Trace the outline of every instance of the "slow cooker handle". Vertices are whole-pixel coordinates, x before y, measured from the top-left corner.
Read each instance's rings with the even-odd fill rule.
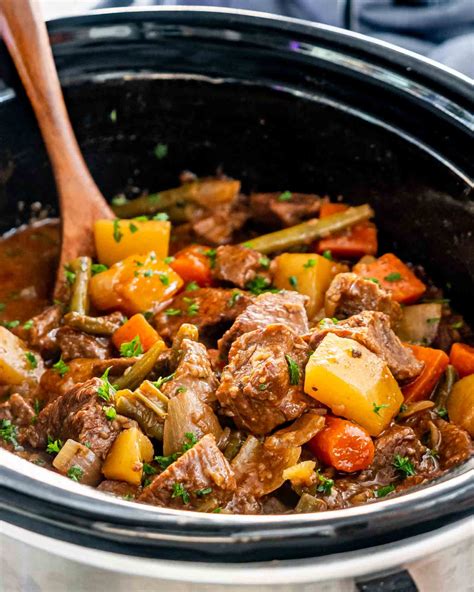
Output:
[[[420,591],[407,570],[402,570],[393,574],[368,579],[358,578],[356,580],[356,588],[358,592],[418,592]]]

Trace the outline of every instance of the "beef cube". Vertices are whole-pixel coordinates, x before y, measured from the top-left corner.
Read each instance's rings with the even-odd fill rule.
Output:
[[[59,305],[54,305],[47,308],[39,314],[31,319],[32,325],[30,329],[23,329],[17,332],[28,344],[31,347],[40,351],[43,356],[52,356],[58,351],[58,345],[56,339],[56,333],[60,325],[62,317],[62,307]]]
[[[225,359],[233,341],[245,333],[277,323],[290,327],[298,336],[308,332],[309,328],[305,305],[307,297],[292,291],[281,291],[277,293],[268,292],[260,295],[237,317],[233,325],[223,336],[218,343],[222,358]]]
[[[31,404],[27,401],[18,393],[15,393],[10,396],[8,400],[0,405],[0,420],[9,420],[17,426],[21,427],[30,426],[35,416],[35,412]]]
[[[216,340],[233,322],[239,314],[243,312],[246,307],[251,301],[248,295],[230,289],[210,288],[204,288],[189,292],[183,292],[175,297],[164,311],[159,312],[154,318],[154,325],[161,336],[168,341],[173,339],[181,325],[185,323],[193,324],[199,329],[200,337],[206,344],[212,345]],[[168,314],[171,310],[175,314]]]
[[[48,436],[54,439],[60,439],[64,442],[68,439],[72,439],[82,444],[87,444],[96,455],[103,460],[107,454],[121,428],[120,420],[109,421],[106,416],[102,407],[108,403],[98,396],[98,391],[103,383],[99,378],[93,378],[85,382],[77,385],[64,395],[57,398],[43,409],[38,415],[36,423],[29,428],[26,436],[29,443],[33,448],[46,448],[48,441]]]
[[[237,426],[248,430],[257,435],[267,434],[280,424],[298,417],[313,403],[303,392],[303,375],[309,352],[307,345],[293,330],[283,324],[274,324],[243,334],[233,344],[229,353],[229,364],[224,368],[216,395],[225,413],[233,418]]]
[[[234,233],[242,228],[249,217],[248,209],[237,199],[234,203],[228,204],[220,204],[217,209],[207,213],[201,217],[197,216],[191,222],[194,233],[201,243],[212,245],[223,245],[232,242]]]
[[[231,283],[243,289],[253,280],[258,276],[264,279],[271,285],[271,276],[268,270],[269,264],[268,258],[264,257],[258,252],[248,248],[238,245],[230,245],[217,247],[216,254],[215,265],[212,271],[215,279]]]
[[[205,508],[211,510],[220,506],[229,499],[236,488],[236,483],[234,474],[227,460],[217,446],[214,436],[207,434],[196,445],[181,456],[150,483],[142,492],[136,500],[159,506],[178,509],[197,510]]]
[[[326,293],[325,300],[325,313],[327,317],[334,317],[340,319],[348,317],[362,312],[368,310],[383,312],[389,316],[393,327],[400,321],[402,314],[400,304],[392,300],[390,293],[385,290],[373,281],[361,277],[353,273],[339,273],[333,280]]]
[[[250,206],[253,219],[265,225],[276,225],[286,227],[292,226],[298,224],[306,219],[318,217],[322,199],[314,194],[309,194],[285,192],[283,193],[260,193],[252,194],[250,198]]]
[[[136,496],[139,490],[138,486],[130,484],[126,482],[113,480],[104,480],[98,485],[97,490],[123,499],[129,500],[133,500]]]
[[[78,331],[66,326],[59,328],[56,334],[56,339],[61,352],[61,356],[64,361],[68,361],[77,358],[84,358],[104,359],[112,357],[112,349],[110,339],[106,337],[99,337]]]
[[[328,333],[333,333],[341,337],[353,339],[366,347],[385,361],[396,380],[402,382],[412,380],[418,376],[424,367],[424,363],[417,360],[409,348],[405,347],[400,340],[391,329],[389,317],[384,313],[372,311],[365,311],[335,324],[328,320],[321,321],[314,331],[306,337],[311,349],[315,349]]]

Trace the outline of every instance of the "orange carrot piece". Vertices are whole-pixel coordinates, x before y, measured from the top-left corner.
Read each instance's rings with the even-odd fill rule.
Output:
[[[143,352],[145,352],[153,346],[161,338],[157,332],[148,322],[142,314],[139,313],[134,315],[113,333],[112,341],[116,348],[120,351],[120,346],[125,343],[132,341],[135,337],[139,338]]]
[[[449,358],[446,353],[441,350],[409,344],[404,344],[411,349],[417,359],[424,362],[425,366],[419,376],[409,384],[402,388],[402,392],[404,396],[405,402],[413,402],[429,398],[436,384],[446,369],[449,363]]]
[[[347,420],[327,415],[325,427],[309,441],[308,445],[313,454],[327,465],[335,467],[338,471],[351,472],[365,469],[372,463],[374,456],[374,444],[368,432],[360,426]]]
[[[426,287],[404,263],[392,253],[387,253],[380,257],[376,261],[369,263],[359,263],[354,266],[353,271],[357,274],[363,277],[374,279],[385,289],[391,292],[393,299],[401,303],[408,304],[416,301],[426,292]]]
[[[451,348],[450,355],[450,362],[455,368],[461,378],[469,375],[474,374],[474,347],[461,343],[454,343]]]
[[[192,245],[183,249],[176,254],[173,261],[168,265],[182,278],[185,283],[195,282],[201,287],[207,287],[212,285],[211,258],[206,255],[206,252],[212,251],[209,247],[198,245]]]
[[[367,255],[375,255],[377,251],[377,231],[375,225],[370,222],[363,222],[345,231],[321,240],[316,243],[316,252],[321,254],[326,251],[330,251],[332,255],[341,258],[358,258]],[[321,205],[320,214],[320,218],[324,218],[331,215],[347,210],[349,206],[345,204],[326,202]]]

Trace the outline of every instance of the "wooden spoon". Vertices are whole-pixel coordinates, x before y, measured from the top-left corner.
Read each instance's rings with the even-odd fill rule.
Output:
[[[93,222],[98,219],[111,219],[115,217],[95,183],[82,156],[67,113],[55,65],[47,31],[36,0],[0,0],[0,32],[18,71],[36,116],[51,163],[58,193],[62,224],[62,245],[54,292],[56,297],[60,297],[64,292],[64,277],[63,266],[80,255],[87,256],[94,256]]]

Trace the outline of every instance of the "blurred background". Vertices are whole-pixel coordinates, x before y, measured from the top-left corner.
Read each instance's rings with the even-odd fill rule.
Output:
[[[186,0],[40,0],[45,18],[49,18],[88,11],[97,8],[164,6],[204,6],[236,8],[261,11],[343,27],[390,42],[433,59],[474,79],[474,0]]]

